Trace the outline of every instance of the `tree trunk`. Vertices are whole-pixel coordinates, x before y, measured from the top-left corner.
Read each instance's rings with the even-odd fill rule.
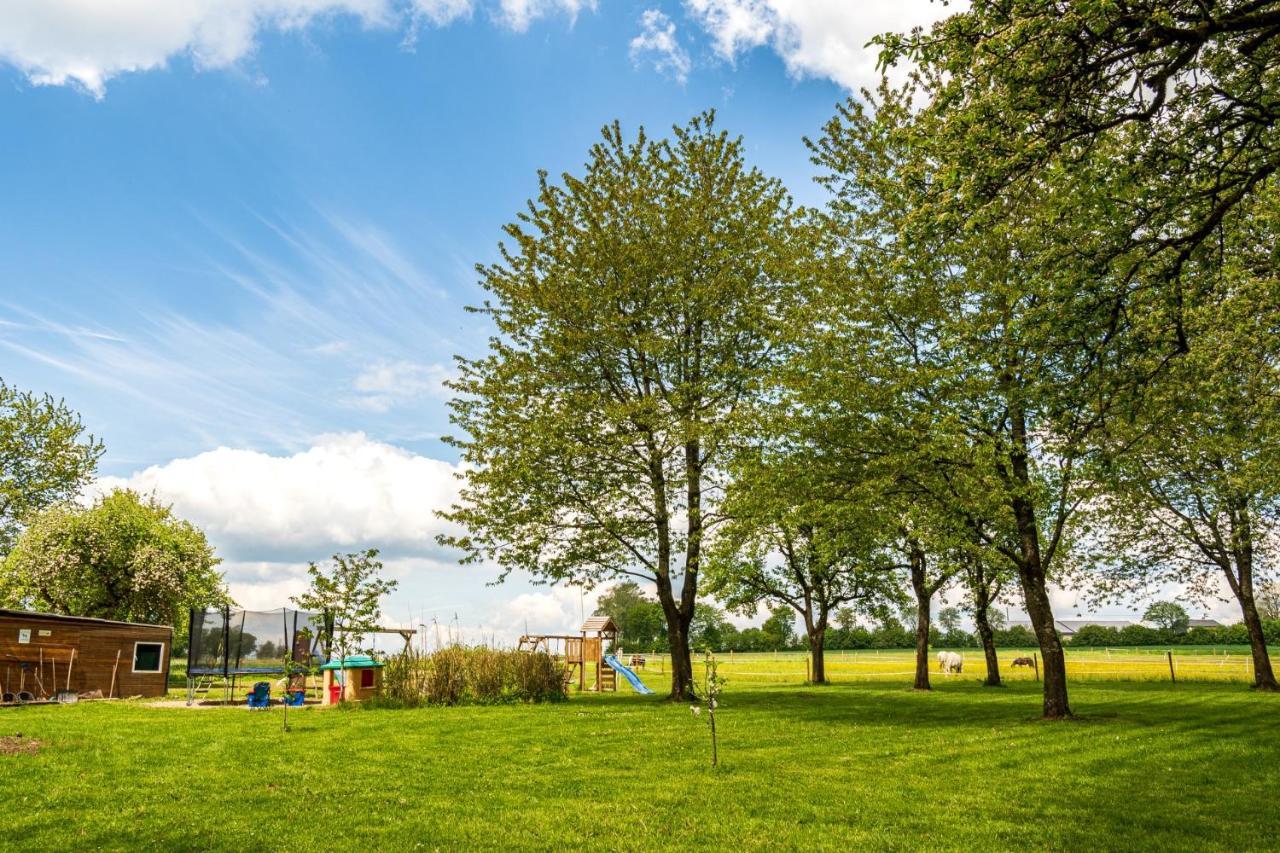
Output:
[[[692,701],[696,695],[689,642],[688,627],[690,621],[678,616],[675,620],[669,620],[668,635],[671,650],[672,672],[672,682],[671,691],[668,698],[673,701]]]
[[[1246,553],[1240,553],[1236,555],[1238,581],[1231,584],[1241,606],[1243,621],[1248,631],[1254,667],[1254,687],[1259,690],[1274,691],[1280,690],[1271,663],[1262,624],[1253,593],[1252,551],[1251,546]]]
[[[676,600],[671,581],[671,551],[670,518],[666,495],[666,480],[661,456],[650,442],[650,476],[653,489],[655,525],[657,534],[657,565],[655,585],[666,623],[672,663],[672,687],[668,698],[673,701],[689,701],[696,697],[689,642],[689,628],[694,612],[696,593],[696,564],[701,532],[700,506],[691,507],[689,514],[689,541],[686,561],[693,560],[693,571],[686,570],[679,601]],[[700,483],[700,476],[686,481],[691,494],[696,490],[695,478]]]
[[[977,600],[975,610],[975,626],[981,642],[984,653],[987,673],[984,685],[991,687],[998,687],[1002,685],[994,640],[994,634],[989,621],[988,612],[989,604],[985,585],[980,585],[977,591]]]
[[[692,666],[689,633],[689,629],[692,619],[692,608],[687,611],[675,600],[669,578],[658,576],[656,585],[659,600],[665,615],[671,659],[671,691],[668,698],[672,701],[688,701],[694,699],[696,694]]]
[[[825,641],[825,628],[814,628],[808,635],[812,666],[811,683],[826,684],[824,647]]]
[[[677,701],[690,701],[697,698],[689,646],[689,629],[696,607],[697,584],[700,565],[703,528],[702,503],[702,462],[700,442],[695,439],[685,443],[686,506],[685,510],[687,527],[683,578],[677,616],[682,663],[676,664],[676,636],[672,634],[673,678],[670,699]]]
[[[929,673],[929,632],[931,612],[930,595],[926,581],[925,553],[917,547],[911,546],[910,557],[911,583],[917,602],[916,631],[916,667],[914,688],[918,690],[930,690]]]
[[[1280,690],[1271,664],[1261,621],[1252,596],[1241,602],[1244,622],[1249,634],[1254,667],[1254,686],[1259,690],[1274,691]]]
[[[1028,465],[1025,415],[1019,406],[1011,406],[1011,440],[1010,464],[1015,490],[1011,503],[1019,538],[1020,558],[1017,564],[1026,607],[1036,635],[1041,654],[1043,670],[1043,719],[1063,719],[1071,716],[1068,698],[1064,653],[1057,630],[1046,586],[1046,580],[1040,544],[1039,530],[1034,506],[1026,496],[1034,492]]]
[[[1019,565],[1019,573],[1027,610],[1040,648],[1043,683],[1043,718],[1048,719],[1063,719],[1071,716],[1067,692],[1064,651],[1056,628],[1043,574],[1032,567]]]

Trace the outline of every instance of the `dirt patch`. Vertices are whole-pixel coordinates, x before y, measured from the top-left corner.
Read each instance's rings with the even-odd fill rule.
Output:
[[[22,754],[33,755],[39,752],[42,744],[38,739],[27,737],[20,734],[10,736],[0,736],[0,755],[6,756]]]

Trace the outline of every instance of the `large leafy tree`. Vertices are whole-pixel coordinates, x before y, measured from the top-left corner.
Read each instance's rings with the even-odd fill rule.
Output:
[[[1257,603],[1257,586],[1277,564],[1275,536],[1280,515],[1280,325],[1280,257],[1276,250],[1280,211],[1276,193],[1268,193],[1240,208],[1225,223],[1220,244],[1197,272],[1218,279],[1197,304],[1184,309],[1184,327],[1189,349],[1143,392],[1130,417],[1113,425],[1107,434],[1111,445],[1123,447],[1107,470],[1108,496],[1098,507],[1099,527],[1111,548],[1101,579],[1102,592],[1122,596],[1160,582],[1182,582],[1202,597],[1214,594],[1224,584],[1238,605],[1250,639],[1257,688],[1278,690]]]
[[[847,266],[842,285],[829,288],[834,350],[819,361],[840,368],[839,348],[858,353],[857,368],[874,376],[877,393],[849,399],[837,376],[822,386],[843,401],[842,410],[868,405],[882,407],[872,420],[883,438],[882,465],[893,464],[937,558],[946,559],[960,543],[976,542],[1002,556],[1016,573],[1044,658],[1044,716],[1069,716],[1064,654],[1050,604],[1047,585],[1070,553],[1070,528],[1091,480],[1081,474],[1093,458],[1090,438],[1103,426],[1108,406],[1124,386],[1112,368],[1122,347],[1138,348],[1099,295],[1115,282],[1102,274],[1087,293],[1065,283],[1056,257],[1045,253],[1045,233],[1087,228],[1083,221],[1102,201],[1086,192],[1094,176],[1068,172],[1004,205],[999,221],[991,217],[970,223],[951,193],[948,138],[937,132],[937,116],[914,109],[910,95],[937,97],[938,81],[919,78],[903,92],[883,88],[868,108],[851,100],[827,126],[813,150],[832,198],[827,214]]]
[[[1125,187],[1129,202],[1091,223],[1095,233],[1108,235],[1087,249],[1095,261],[1117,261],[1122,274],[1162,285],[1176,300],[1185,265],[1234,209],[1272,181],[1280,162],[1280,3],[1272,0],[1117,0],[1096,3],[1073,0],[974,0],[967,10],[938,23],[929,31],[885,38],[887,62],[908,58],[937,73],[943,85],[929,107],[941,120],[935,130],[946,141],[948,197],[999,219],[1008,200],[1040,186],[1049,173],[1082,160],[1101,158],[1114,167],[1113,185]],[[1173,311],[1169,330],[1179,339],[1178,314]]]
[[[789,453],[776,458],[757,459],[735,466],[734,479],[722,509],[727,520],[708,561],[706,590],[743,615],[754,613],[761,604],[789,607],[800,617],[811,656],[813,683],[825,683],[825,641],[832,615],[840,608],[855,606],[865,608],[897,598],[897,577],[883,546],[892,529],[886,521],[880,496],[874,486],[843,490],[838,500],[822,481],[809,453]]]
[[[103,449],[102,443],[86,432],[79,416],[53,397],[18,390],[0,380],[0,559],[8,552],[31,515],[74,497],[91,482]]]
[[[971,546],[958,549],[957,560],[962,567],[962,577],[973,615],[976,633],[983,651],[986,669],[985,686],[1002,686],[995,640],[995,631],[1003,627],[1003,613],[994,608],[1009,586],[1017,581],[1011,563],[986,542],[978,538]]]
[[[1274,279],[1274,235],[1236,240],[1258,205],[1272,204],[1280,158],[1280,4],[1272,0],[1124,0],[1104,3],[980,0],[926,34],[888,38],[886,59],[913,57],[939,82],[927,110],[940,155],[931,217],[962,212],[966,225],[994,233],[1021,197],[1070,199],[1078,208],[1060,207],[1062,229],[1040,228],[1042,257],[1056,262],[1061,291],[1075,292],[1074,305],[1103,305],[1111,318],[1106,336],[1057,336],[1058,346],[1098,360],[1126,336],[1145,345],[1119,352],[1117,373],[1129,376],[1129,392],[1107,399],[1104,408],[1130,408],[1126,421],[1087,437],[1127,456],[1105,474],[1112,542],[1121,546],[1111,577],[1145,582],[1160,576],[1195,582],[1214,575],[1225,579],[1251,628],[1259,686],[1274,686],[1252,599],[1259,525],[1266,522],[1269,486],[1259,480],[1253,460],[1268,455],[1269,429],[1255,426],[1266,405],[1256,383],[1270,371],[1243,366],[1240,356],[1223,358],[1218,333],[1275,315],[1265,299],[1244,312],[1231,309],[1243,279],[1218,271],[1223,259],[1263,255],[1263,264],[1248,274]],[[1064,192],[1063,174],[1090,177]],[[1263,330],[1262,351],[1275,330]]]
[[[6,604],[71,615],[173,625],[180,635],[186,634],[188,609],[221,606],[229,602],[222,575],[216,568],[219,561],[201,530],[174,515],[168,506],[128,490],[114,490],[90,506],[62,505],[47,510],[34,517],[6,560],[0,599]]]
[[[778,304],[792,278],[798,217],[783,186],[745,163],[742,141],[716,129],[708,113],[675,130],[670,139],[626,138],[617,124],[606,127],[580,175],[566,174],[558,185],[544,174],[527,211],[508,227],[499,262],[479,268],[490,299],[481,309],[498,328],[485,358],[461,360],[452,412],[466,471],[461,501],[446,515],[466,532],[441,540],[463,549],[467,561],[494,560],[506,572],[523,569],[540,578],[588,585],[630,575],[653,583],[663,610],[673,662],[671,698],[688,698],[695,692],[688,642],[706,541],[726,455],[740,427],[742,404],[756,394],[773,352]]]
[[[1143,615],[1143,620],[1154,624],[1157,628],[1172,634],[1186,634],[1189,624],[1189,617],[1185,609],[1175,602],[1163,601],[1157,601],[1148,606]]]

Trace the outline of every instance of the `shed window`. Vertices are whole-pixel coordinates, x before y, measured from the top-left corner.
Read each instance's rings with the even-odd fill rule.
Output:
[[[370,669],[362,669],[360,672],[360,688],[365,689],[372,688],[374,685],[374,670]]]
[[[164,643],[139,642],[135,643],[133,673],[158,673],[162,671]]]

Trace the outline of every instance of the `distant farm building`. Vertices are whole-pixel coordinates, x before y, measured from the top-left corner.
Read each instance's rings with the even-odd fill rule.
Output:
[[[1060,636],[1064,639],[1068,639],[1085,627],[1097,627],[1114,629],[1118,631],[1131,626],[1139,625],[1151,628],[1158,627],[1153,623],[1141,621],[1118,619],[1067,619],[1054,621]],[[1219,628],[1224,627],[1221,623],[1213,619],[1189,619],[1188,628]],[[1016,620],[1011,622],[1009,626],[1020,626],[1034,632],[1034,628],[1029,620]]]
[[[1056,620],[1056,625],[1061,636],[1068,639],[1085,627],[1113,628],[1117,631],[1137,623],[1127,620],[1074,619],[1070,620]]]

